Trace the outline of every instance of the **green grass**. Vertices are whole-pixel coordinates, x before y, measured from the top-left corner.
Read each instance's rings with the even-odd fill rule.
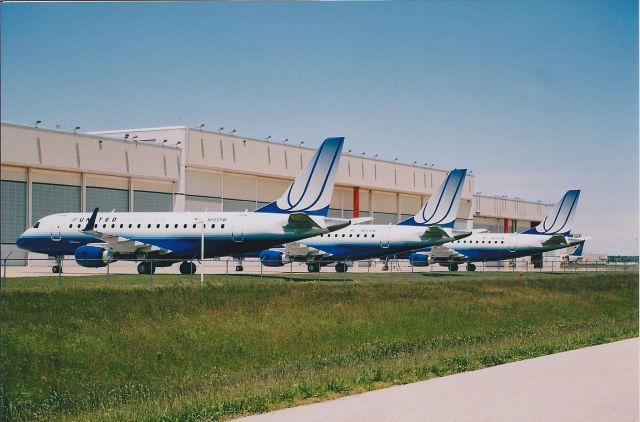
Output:
[[[319,283],[311,281],[314,276],[297,275],[292,283],[288,277],[208,276],[204,288],[186,276],[155,276],[153,286],[146,277],[132,276],[90,277],[65,277],[59,286],[56,277],[10,279],[2,294],[2,388],[0,392],[1,420],[131,420],[170,421],[219,420],[464,371],[637,336],[638,332],[638,274],[484,274],[430,275],[415,274],[372,274],[332,276]]]

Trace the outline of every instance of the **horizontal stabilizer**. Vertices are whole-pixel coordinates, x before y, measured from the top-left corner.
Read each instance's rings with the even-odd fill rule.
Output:
[[[320,230],[323,228],[317,224],[309,215],[302,213],[294,213],[289,215],[288,222],[284,227],[285,230],[306,231],[316,229]]]
[[[555,235],[541,243],[546,246],[557,245],[562,245],[564,244],[569,245],[565,236],[561,235]]]

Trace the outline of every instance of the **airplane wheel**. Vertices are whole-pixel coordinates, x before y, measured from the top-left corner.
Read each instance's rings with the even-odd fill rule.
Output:
[[[476,268],[475,264],[469,263],[468,263],[466,267],[467,271],[468,271],[472,272],[476,270]]]
[[[53,267],[52,265],[52,272],[57,274],[58,273],[60,272],[60,267],[58,265],[54,265]]]
[[[140,262],[137,267],[137,270],[139,274],[146,274],[148,273],[148,269],[147,264],[146,262]]]
[[[243,266],[241,265],[237,265],[236,267],[236,271],[238,272],[242,272],[243,270]]]
[[[320,264],[316,263],[308,263],[307,266],[308,272],[312,273],[315,272],[320,272]]]
[[[348,267],[346,264],[342,263],[337,263],[335,267],[336,272],[341,273],[347,272],[348,268]]]
[[[195,272],[195,264],[189,262],[183,261],[180,265],[179,269],[181,274],[185,275],[194,274]]]
[[[449,270],[452,271],[458,271],[458,264],[453,263],[449,265]]]
[[[154,267],[151,263],[145,262],[144,261],[139,263],[137,269],[139,274],[150,274],[155,273],[155,265]]]

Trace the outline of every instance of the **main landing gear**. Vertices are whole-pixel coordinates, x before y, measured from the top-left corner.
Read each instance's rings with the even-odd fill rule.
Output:
[[[476,271],[476,265],[472,263],[467,263],[466,268],[467,271],[471,272]]]
[[[155,273],[155,264],[154,266],[151,262],[143,261],[138,264],[137,269],[138,273],[141,274],[150,274]]]
[[[450,263],[449,266],[449,270],[454,272],[457,271],[458,271],[458,264],[456,263]]]
[[[63,271],[63,264],[62,266],[63,261],[63,257],[61,256],[57,256],[55,257],[56,265],[52,266],[52,272],[56,274],[61,274]]]
[[[335,266],[336,273],[337,272],[339,273],[343,273],[347,272],[348,268],[347,264],[345,263],[337,263]]]
[[[320,272],[320,263],[308,263],[307,266],[308,272],[312,273],[315,272]]]
[[[186,275],[195,274],[196,270],[196,265],[192,262],[183,261],[180,265],[179,268],[181,274]]]

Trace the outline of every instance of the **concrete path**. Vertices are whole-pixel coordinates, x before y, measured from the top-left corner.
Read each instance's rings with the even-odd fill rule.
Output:
[[[638,357],[640,341],[636,338],[494,367],[366,393],[317,404],[307,405],[239,419],[245,422],[292,421],[546,421],[639,421]]]

